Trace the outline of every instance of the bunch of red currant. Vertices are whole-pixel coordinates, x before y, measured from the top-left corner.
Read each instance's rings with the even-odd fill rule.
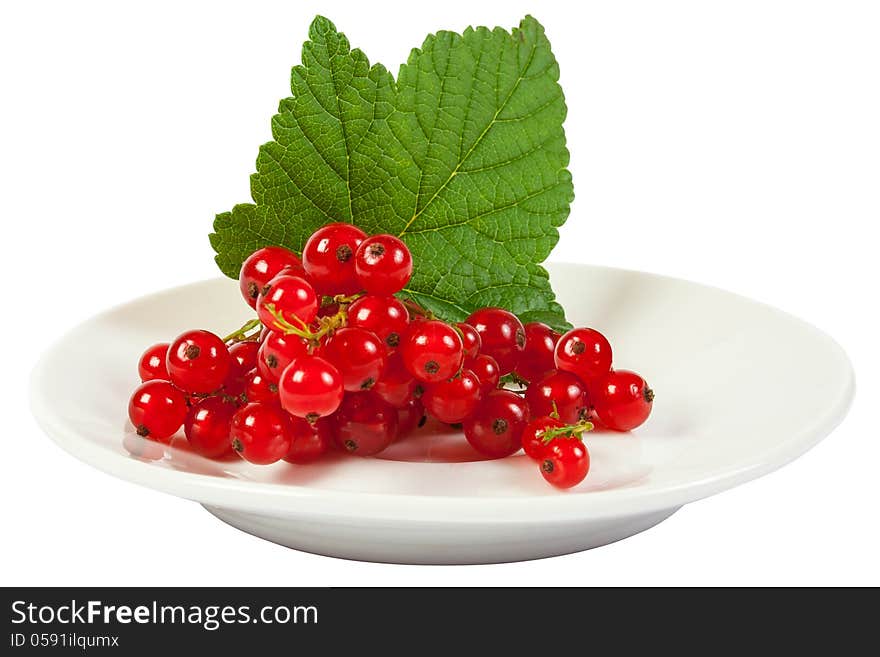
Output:
[[[577,328],[561,336],[543,323],[522,324],[514,314],[500,308],[482,308],[458,324],[441,321],[412,301],[395,298],[409,282],[413,266],[411,254],[401,239],[386,234],[370,236],[351,224],[335,223],[320,228],[306,241],[301,258],[289,250],[274,246],[259,249],[243,263],[239,281],[244,299],[258,315],[225,339],[205,330],[187,331],[169,343],[155,344],[144,353],[138,366],[142,383],[130,400],[129,417],[139,435],[167,444],[182,425],[190,446],[205,457],[220,458],[235,454],[257,465],[285,460],[296,464],[312,463],[334,447],[359,456],[373,455],[425,423],[427,414],[446,424],[461,425],[468,442],[480,453],[491,458],[507,457],[522,448],[539,462],[544,478],[560,488],[581,482],[589,470],[589,454],[580,437],[597,421],[611,429],[627,431],[646,421],[654,396],[642,378],[632,372],[611,369],[611,348],[606,338],[593,329]],[[511,381],[518,389],[503,387]]]

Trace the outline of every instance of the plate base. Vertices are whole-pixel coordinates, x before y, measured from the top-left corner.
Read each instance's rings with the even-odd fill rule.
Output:
[[[333,557],[364,561],[402,564],[445,565],[487,564],[531,560],[583,551],[618,541],[648,529],[672,515],[679,507],[634,516],[594,519],[573,523],[531,525],[527,523],[495,526],[490,532],[482,523],[461,523],[452,528],[428,522],[421,526],[410,524],[398,526],[391,520],[378,531],[381,521],[354,521],[343,523],[277,515],[268,515],[203,505],[205,509],[224,522],[240,530],[271,542],[302,551]]]

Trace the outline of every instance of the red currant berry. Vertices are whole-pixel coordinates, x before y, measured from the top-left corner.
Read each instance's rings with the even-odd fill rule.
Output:
[[[547,416],[543,416],[529,422],[522,434],[522,445],[526,454],[533,459],[538,460],[542,459],[546,451],[546,444],[543,438],[544,432],[549,428],[560,428],[566,426],[561,420]]]
[[[321,355],[336,367],[342,375],[344,390],[349,391],[368,390],[374,386],[384,368],[386,360],[386,348],[373,331],[355,327],[339,329],[326,343]]]
[[[610,429],[618,431],[629,431],[643,424],[651,413],[654,397],[654,393],[643,378],[634,372],[623,370],[613,370],[593,386],[593,401],[596,413],[602,424]]]
[[[138,435],[169,444],[171,438],[182,425],[187,414],[187,405],[185,396],[168,381],[158,380],[151,380],[140,385],[133,394],[129,403],[129,418],[134,426]]]
[[[539,322],[525,323],[526,346],[516,367],[516,373],[523,379],[527,381],[538,381],[556,369],[554,355],[556,344],[561,335],[547,325]]]
[[[551,416],[556,413],[565,424],[574,424],[587,417],[590,407],[590,402],[586,386],[579,378],[567,372],[553,372],[540,380],[533,383],[528,387],[525,397],[534,415]]]
[[[588,450],[582,441],[578,438],[559,437],[552,440],[546,445],[544,455],[540,465],[540,470],[544,478],[555,487],[564,489],[573,487],[583,481],[588,473],[590,466],[590,458]]]
[[[332,444],[333,436],[331,421],[327,419],[320,419],[313,424],[301,418],[290,416],[289,421],[289,433],[291,437],[291,448],[283,460],[296,464],[307,464],[315,461],[328,452]]]
[[[478,354],[475,358],[465,361],[464,368],[473,371],[479,380],[482,394],[484,396],[498,387],[500,380],[500,372],[496,361],[490,356],[483,354]]]
[[[461,422],[472,414],[478,405],[481,398],[480,382],[476,375],[470,370],[463,370],[460,374],[448,380],[435,383],[428,386],[422,398],[422,402],[427,412],[442,422],[452,424]]]
[[[266,465],[277,462],[287,455],[291,446],[291,438],[288,428],[288,420],[282,410],[275,404],[250,403],[237,411],[232,418],[230,436],[232,449],[241,457],[251,463],[259,465]]]
[[[255,369],[246,377],[242,400],[246,403],[260,402],[267,403],[279,403],[278,386],[276,382],[269,378],[257,369]]]
[[[460,322],[456,324],[459,329],[463,344],[465,360],[476,358],[480,351],[482,342],[479,333],[470,325],[464,322]]]
[[[404,304],[394,297],[378,295],[367,295],[357,300],[348,307],[348,326],[363,328],[373,332],[391,349],[397,348],[409,322],[409,314]]]
[[[232,380],[228,378],[224,383],[221,396],[227,401],[239,405],[242,400],[247,384],[247,377],[244,378]]]
[[[402,407],[397,409],[398,421],[398,437],[402,437],[423,426],[426,419],[424,407],[420,400],[416,398],[412,398]]]
[[[305,270],[300,261],[300,263],[296,265],[285,266],[277,275],[289,275],[296,276],[304,278],[308,280]]]
[[[277,381],[285,368],[296,358],[308,354],[308,345],[306,341],[294,334],[285,334],[281,332],[271,331],[259,348],[258,366],[261,373],[270,380]]]
[[[257,359],[260,346],[256,341],[250,340],[235,343],[228,348],[229,353],[231,357],[230,368],[226,378],[227,382],[244,379],[257,365]]]
[[[610,370],[612,362],[612,351],[610,343],[602,334],[592,328],[576,328],[569,331],[560,338],[555,349],[555,362],[557,369],[570,372],[588,383],[607,374]]]
[[[393,352],[388,356],[383,370],[372,389],[377,395],[396,408],[403,408],[416,394],[419,383],[404,365],[402,355],[398,352]]]
[[[278,386],[281,405],[290,414],[314,422],[319,418],[333,414],[341,404],[344,396],[343,378],[338,369],[328,361],[318,356],[311,355],[297,358],[283,371]]]
[[[263,325],[274,331],[284,331],[289,325],[299,329],[303,329],[315,319],[317,315],[319,303],[316,293],[311,284],[303,278],[296,276],[282,274],[274,278],[261,290],[257,303],[257,313]]]
[[[209,458],[219,458],[231,452],[230,433],[232,419],[237,409],[234,403],[225,400],[221,397],[208,397],[193,405],[186,417],[184,424],[185,435],[191,447],[198,453]]]
[[[499,367],[502,376],[513,372],[526,345],[526,338],[524,326],[514,314],[500,308],[489,307],[478,310],[470,315],[464,322],[475,328],[480,335],[482,344],[481,351],[495,359]]]
[[[450,325],[438,320],[429,320],[411,324],[402,340],[400,349],[405,366],[414,377],[428,383],[442,381],[450,378],[460,369],[463,358],[463,345],[459,335]]]
[[[252,308],[256,308],[256,304],[259,293],[268,282],[288,267],[292,274],[301,275],[304,271],[300,259],[293,252],[281,247],[272,246],[258,249],[245,260],[240,271],[239,282],[241,292],[245,300]]]
[[[379,234],[367,238],[358,247],[355,257],[355,269],[360,286],[369,293],[391,295],[403,289],[412,275],[413,265],[411,253],[403,241],[393,235]]]
[[[505,390],[495,390],[487,395],[471,416],[464,421],[463,426],[466,439],[480,453],[491,458],[500,458],[508,456],[519,450],[522,445],[521,437],[529,418],[529,407],[524,399],[512,392]]]
[[[193,330],[181,334],[169,347],[166,363],[171,382],[185,392],[197,394],[211,393],[219,389],[224,382],[231,366],[231,359],[228,349],[222,339],[212,333],[202,330]]]
[[[373,393],[368,391],[347,394],[333,418],[336,442],[346,452],[362,456],[368,456],[377,454],[393,442],[397,435],[398,425],[397,410]]]
[[[169,378],[166,365],[166,361],[169,343],[158,343],[148,348],[142,355],[139,361],[138,368],[139,375],[142,382],[156,379],[167,380]]]
[[[303,252],[303,265],[310,279],[319,293],[330,296],[341,294],[348,295],[353,294],[360,289],[355,270],[355,254],[359,246],[367,237],[365,233],[354,225],[342,223],[331,223],[315,231],[306,243]]]

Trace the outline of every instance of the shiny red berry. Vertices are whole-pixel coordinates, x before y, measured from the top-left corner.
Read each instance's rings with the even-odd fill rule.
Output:
[[[282,274],[272,279],[262,288],[257,301],[257,312],[262,324],[274,331],[284,332],[290,326],[302,330],[316,318],[319,305],[319,301],[315,290],[309,282],[302,277]]]
[[[590,466],[590,456],[586,446],[579,438],[559,437],[554,439],[547,445],[539,467],[544,479],[557,488],[570,488],[580,483],[587,476]]]
[[[382,340],[389,349],[397,348],[409,322],[409,314],[404,304],[393,296],[376,295],[368,294],[358,299],[348,307],[348,326],[357,327],[372,331]]]
[[[544,440],[544,432],[549,428],[560,428],[566,426],[561,420],[547,416],[542,416],[535,419],[531,420],[525,428],[522,435],[522,445],[526,454],[533,459],[538,460],[542,459],[546,451],[546,444]]]
[[[461,422],[472,414],[478,405],[481,398],[480,382],[476,375],[470,370],[462,370],[462,372],[451,379],[428,385],[422,397],[422,402],[426,411],[431,415],[442,422],[451,424]]]
[[[468,324],[463,322],[455,324],[459,330],[462,339],[464,351],[464,356],[465,360],[475,358],[480,352],[482,342],[479,334],[475,328]]]
[[[372,392],[367,391],[347,394],[339,409],[333,417],[336,443],[346,452],[360,456],[368,456],[377,454],[393,442],[397,435],[398,414],[396,410]]]
[[[191,407],[184,423],[185,435],[190,446],[198,453],[209,458],[217,458],[227,455],[232,451],[230,433],[232,419],[237,409],[235,404],[219,396],[202,399]]]
[[[156,379],[169,380],[166,364],[167,353],[170,343],[158,343],[148,348],[142,355],[139,361],[138,367],[138,371],[141,381],[144,382]]]
[[[379,234],[367,238],[359,246],[355,255],[355,271],[361,287],[369,293],[390,295],[398,292],[404,288],[412,275],[413,265],[411,253],[403,241],[393,235]]]
[[[500,372],[496,361],[490,356],[483,354],[478,354],[476,357],[465,361],[464,368],[473,371],[479,380],[481,391],[484,396],[498,387],[500,380]]]
[[[288,454],[291,444],[291,439],[288,427],[288,420],[281,408],[274,404],[249,403],[234,414],[231,424],[230,435],[232,449],[242,458],[253,464],[266,465],[279,461]]]
[[[574,424],[587,417],[590,407],[590,399],[585,384],[577,377],[567,372],[553,372],[539,381],[531,383],[526,392],[525,398],[535,416],[548,416],[558,413],[559,418],[566,424]]]
[[[239,282],[242,295],[247,303],[255,309],[258,296],[263,287],[273,278],[287,268],[291,274],[302,275],[304,271],[301,261],[298,256],[284,247],[271,246],[257,250],[245,260],[240,271]]]
[[[429,320],[410,324],[401,344],[400,350],[405,366],[413,376],[421,381],[430,383],[449,379],[460,369],[463,359],[463,347],[461,338],[454,328],[439,320]]]
[[[608,428],[617,431],[629,431],[636,428],[645,422],[651,413],[654,397],[654,392],[640,375],[626,370],[613,370],[592,387],[594,408],[601,423]]]
[[[134,392],[129,403],[129,418],[139,436],[169,444],[171,438],[182,425],[187,414],[187,405],[185,395],[167,381],[155,379],[141,384]]]
[[[321,417],[332,415],[339,407],[344,395],[343,378],[338,369],[328,361],[318,356],[310,355],[297,358],[282,373],[278,386],[281,405],[288,413],[312,422]]]
[[[517,365],[516,372],[521,378],[527,381],[537,381],[556,369],[554,357],[556,344],[560,337],[560,334],[547,325],[539,322],[530,322],[525,325],[526,345]]]
[[[333,223],[324,226],[315,231],[305,244],[302,257],[303,265],[316,290],[321,294],[331,296],[339,294],[349,295],[359,291],[360,287],[355,270],[355,254],[359,246],[367,237],[365,233],[354,225],[343,223]]]
[[[284,460],[295,464],[307,464],[316,461],[330,450],[333,438],[332,426],[330,419],[320,419],[312,424],[301,418],[290,416],[289,421],[289,432],[291,439],[291,446]]]
[[[344,389],[348,391],[368,390],[374,386],[384,368],[386,361],[386,347],[375,333],[364,328],[350,327],[339,329],[326,343],[322,351],[322,356],[336,367],[342,375]]]
[[[525,400],[515,393],[505,390],[496,390],[487,395],[471,416],[464,421],[463,426],[466,439],[480,453],[491,458],[500,458],[508,456],[519,450],[522,446],[521,437],[524,429],[529,420],[529,407]]]
[[[304,339],[294,334],[285,334],[281,332],[271,331],[267,336],[259,348],[258,366],[261,373],[269,379],[277,382],[285,368],[296,358],[308,354],[308,344]]]
[[[482,344],[481,351],[495,359],[499,367],[502,376],[513,372],[526,345],[526,338],[524,326],[514,314],[501,308],[489,307],[475,311],[464,321],[475,328],[480,335]]]
[[[560,338],[555,349],[555,362],[557,369],[569,372],[577,376],[587,383],[605,375],[610,371],[612,363],[612,351],[610,343],[600,332],[590,328],[576,328],[569,331]]]
[[[245,379],[245,383],[242,398],[245,403],[255,402],[274,403],[279,403],[278,388],[277,382],[268,377],[257,369],[253,369]]]
[[[248,340],[235,343],[228,348],[229,353],[231,358],[229,371],[227,375],[227,381],[231,380],[244,379],[257,365],[257,361],[260,344],[253,340]]]
[[[231,379],[227,376],[227,380],[224,382],[221,396],[228,401],[238,404],[242,402],[244,393],[248,382],[247,377],[245,377],[238,379]]]
[[[420,384],[404,365],[402,356],[399,351],[389,354],[382,372],[371,390],[397,409],[407,405],[410,399],[416,396]]]
[[[202,330],[192,330],[182,334],[172,342],[167,354],[166,364],[171,382],[185,392],[199,394],[211,393],[219,389],[223,384],[231,366],[231,358],[227,347],[221,338],[212,333]]]

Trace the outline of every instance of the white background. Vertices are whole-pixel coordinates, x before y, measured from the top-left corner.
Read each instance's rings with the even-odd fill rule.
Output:
[[[878,513],[880,374],[877,231],[880,208],[880,14],[872,2],[452,2],[290,2],[4,3],[0,13],[0,174],[4,344],[0,388],[5,465],[0,476],[2,499],[1,584],[374,585],[880,584]],[[828,331],[847,349],[855,365],[859,390],[850,416],[829,438],[798,461],[760,480],[689,506],[644,534],[595,551],[535,562],[481,567],[405,567],[349,562],[297,553],[238,532],[216,521],[197,505],[117,480],[80,463],[57,448],[37,429],[28,409],[26,377],[41,351],[64,330],[106,307],[164,287],[217,275],[206,236],[214,214],[248,198],[248,178],[279,98],[286,95],[289,72],[314,13],[325,14],[373,59],[394,69],[429,31],[478,24],[512,26],[527,12],[543,21],[559,61],[569,109],[566,127],[577,197],[553,258],[649,270],[717,285],[781,307]],[[732,404],[743,407],[743,432],[749,431],[749,390],[722,390]]]

